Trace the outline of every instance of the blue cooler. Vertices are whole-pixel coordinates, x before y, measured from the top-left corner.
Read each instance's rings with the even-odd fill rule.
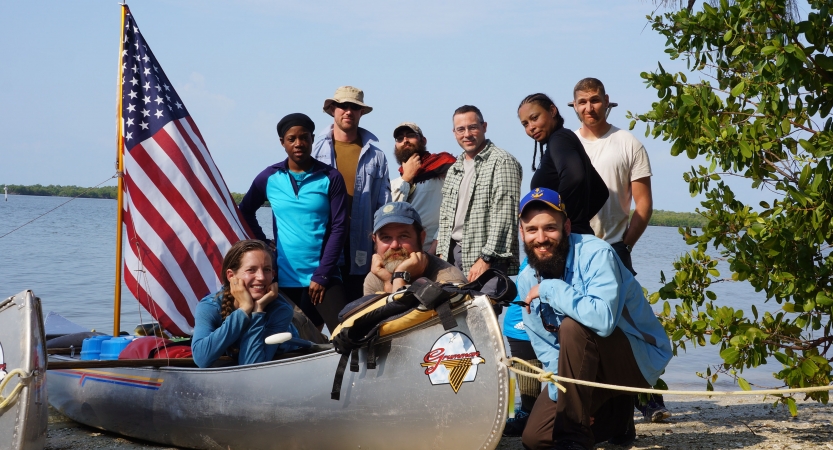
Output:
[[[113,336],[100,335],[84,339],[82,343],[81,360],[98,360],[100,357],[101,348],[104,341],[110,340]]]
[[[119,355],[123,349],[127,347],[132,340],[130,337],[116,337],[118,338],[113,338],[106,341],[102,342],[101,347],[100,360],[115,360],[119,359]]]

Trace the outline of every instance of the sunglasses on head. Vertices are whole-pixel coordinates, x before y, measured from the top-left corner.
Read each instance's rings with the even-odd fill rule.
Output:
[[[336,103],[336,107],[337,107],[344,110],[357,111],[361,110],[364,108],[362,106],[352,103]]]

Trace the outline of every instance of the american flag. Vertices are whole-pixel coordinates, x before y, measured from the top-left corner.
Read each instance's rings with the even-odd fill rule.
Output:
[[[198,129],[149,47],[129,10],[125,5],[122,53],[122,124],[124,172],[124,280],[129,289],[146,310],[170,333],[182,336],[191,334],[194,326],[193,312],[200,298],[220,288],[220,273],[224,254],[236,241],[246,238],[248,231],[224,181],[216,166]]]

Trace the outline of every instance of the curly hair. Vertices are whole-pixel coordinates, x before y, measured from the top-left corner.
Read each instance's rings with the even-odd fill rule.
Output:
[[[526,96],[521,102],[518,107],[518,111],[524,104],[535,104],[548,111],[555,106],[554,102],[545,94],[541,93],[536,93]],[[564,125],[564,120],[560,113],[560,111],[556,106],[556,114],[554,118],[556,122],[556,130],[560,129]],[[536,159],[539,147],[539,142],[534,141],[534,149],[532,167],[532,171],[536,171]],[[540,143],[541,152],[543,158],[543,143]]]
[[[260,250],[266,252],[271,257],[271,252],[267,245],[262,241],[249,239],[238,241],[226,254],[223,261],[221,275],[223,282],[223,286],[220,294],[221,300],[221,316],[223,320],[235,310],[234,303],[234,298],[230,291],[230,283],[226,274],[229,269],[235,272],[240,268],[243,256],[250,251]]]

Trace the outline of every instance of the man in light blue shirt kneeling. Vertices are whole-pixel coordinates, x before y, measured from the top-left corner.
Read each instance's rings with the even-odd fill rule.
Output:
[[[529,266],[519,274],[517,282],[520,297],[526,304],[523,322],[536,354],[546,370],[567,378],[619,385],[647,388],[655,383],[672,357],[670,341],[647,301],[640,286],[609,244],[593,236],[570,233],[570,222],[559,194],[546,188],[537,188],[523,197],[519,206],[521,235]],[[619,445],[630,445],[635,439],[633,416],[633,396],[625,392],[601,389],[565,383],[567,393],[559,393],[552,384],[547,386],[536,401],[523,434],[525,448],[590,449],[603,440]]]

